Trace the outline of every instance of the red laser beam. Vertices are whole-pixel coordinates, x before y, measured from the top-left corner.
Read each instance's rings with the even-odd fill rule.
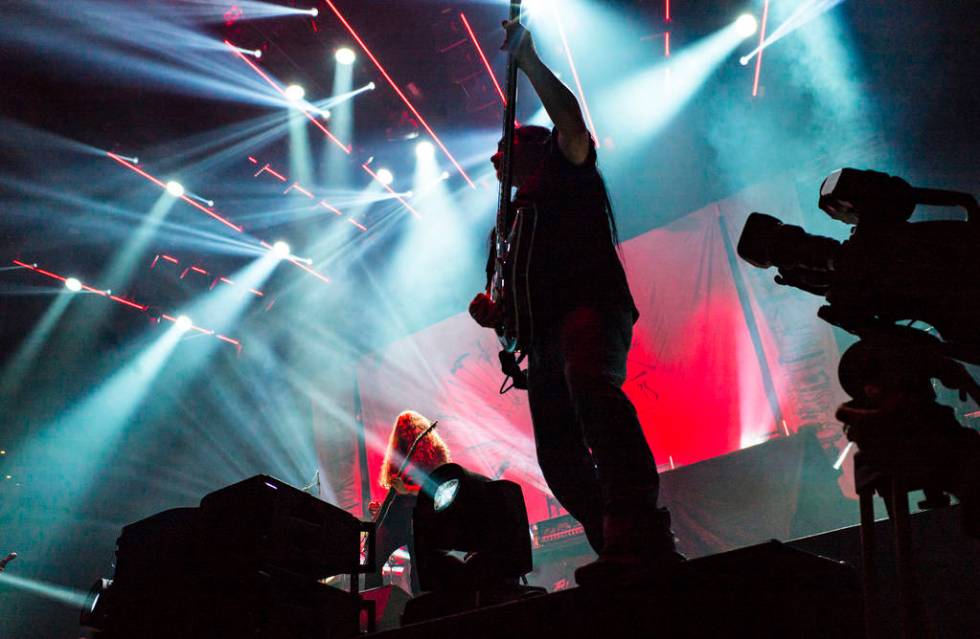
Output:
[[[236,47],[226,40],[224,42],[232,51],[237,56],[249,66],[285,99],[289,100],[284,89],[263,71],[260,67],[250,60]],[[309,119],[311,123],[322,131],[331,141],[342,149],[349,155],[352,149],[350,145],[346,145],[337,138],[313,115],[307,110],[297,103],[297,108]]]
[[[577,89],[582,104],[582,108],[586,117],[588,127],[591,131],[597,148],[601,145],[599,139],[585,96],[581,81],[574,62],[561,19],[554,5],[549,5],[553,14],[566,55]]]
[[[665,0],[665,22],[671,22],[671,5],[670,0]]]
[[[766,32],[767,19],[769,7],[769,0],[765,0],[762,19],[760,29],[760,48],[757,55],[753,86],[752,96],[757,98],[761,71],[761,66],[763,50],[763,45],[765,40]]]
[[[506,105],[506,98],[486,56],[476,37],[472,28],[464,13],[460,12],[460,17],[465,28],[478,53],[479,56],[482,61],[487,72],[490,77],[503,105]]]
[[[243,232],[243,227],[236,225],[215,212],[185,195],[183,195],[178,198],[187,203],[227,226],[241,233]],[[107,151],[107,155],[112,159],[166,190],[166,184],[138,167],[119,156]]]
[[[82,284],[82,290],[98,293],[104,297],[120,304],[137,310],[141,312],[146,312],[150,306],[117,296],[84,284]],[[15,259],[11,262],[16,265],[30,270],[47,277],[63,282],[68,278],[58,274]],[[213,330],[195,326],[191,326],[193,330],[206,335],[212,336],[234,345],[240,350],[242,345],[238,340],[218,334]],[[172,322],[176,322],[176,318],[167,314],[161,314],[161,318]]]
[[[665,34],[665,57],[670,57],[670,33],[668,30]]]
[[[162,188],[166,189],[166,185],[162,181],[125,160],[119,156],[110,152],[106,152],[108,156],[124,166],[134,171]],[[235,225],[227,220],[189,198],[185,196],[180,196],[182,200],[188,203],[240,233],[244,233],[243,227]],[[325,282],[330,282],[328,278],[312,269],[308,266],[293,260],[288,260]],[[264,242],[259,242],[267,248],[272,248]]]
[[[477,187],[463,168],[435,133],[428,123],[398,86],[381,64],[367,45],[341,13],[331,0],[323,0],[333,12],[400,98],[409,109],[417,118],[435,142],[463,177],[472,189]]]
[[[381,181],[377,174],[365,163],[362,167],[367,173],[385,189],[418,219],[422,219],[422,215],[395,191],[390,186]]]
[[[269,173],[284,182],[289,179],[272,169],[268,163],[252,177],[257,177],[264,172]],[[299,183],[294,183],[283,192],[284,195],[295,189],[300,191],[312,199],[316,199],[313,194],[300,186]],[[318,204],[338,216],[343,217],[344,213],[324,200],[320,200]],[[367,231],[366,227],[347,216],[349,221],[362,230]],[[255,159],[249,156],[250,161],[257,163]],[[270,248],[267,244],[263,243],[266,248]]]

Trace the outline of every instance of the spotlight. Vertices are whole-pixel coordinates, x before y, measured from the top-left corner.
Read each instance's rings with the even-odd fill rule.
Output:
[[[272,249],[275,255],[283,259],[289,257],[291,252],[291,247],[285,241],[279,240],[274,243]]]
[[[343,47],[337,50],[335,54],[335,59],[337,63],[344,65],[350,65],[354,63],[356,59],[356,54],[351,48]]]
[[[380,168],[376,173],[378,179],[380,183],[386,186],[390,186],[394,182],[394,177],[391,171],[385,168]]]
[[[328,120],[332,117],[332,115],[331,111],[327,109],[320,110],[320,114],[323,119]]]
[[[65,280],[65,286],[69,291],[76,292],[80,291],[82,287],[81,283],[76,277],[70,277]]]
[[[756,33],[758,25],[755,17],[749,14],[743,14],[735,21],[737,32],[744,37],[748,37]]]
[[[376,86],[376,85],[372,80],[367,86],[369,90],[375,90]]]
[[[428,159],[434,157],[435,151],[434,145],[430,141],[423,140],[416,145],[416,154],[418,159]]]
[[[532,569],[531,549],[525,504],[520,486],[507,480],[493,480],[466,470],[457,464],[451,463],[436,468],[426,480],[419,495],[413,519],[415,546],[412,570],[417,570],[422,589],[433,593],[425,597],[452,596],[460,591],[486,590],[491,591],[516,584],[517,580]],[[425,613],[421,605],[411,611],[407,607],[404,616],[418,622]],[[466,552],[466,559],[459,560],[451,551]],[[538,590],[528,588],[525,593]]]
[[[188,331],[193,327],[193,323],[191,319],[185,315],[180,315],[175,321],[175,325],[178,331],[182,333]]]
[[[178,182],[174,181],[169,181],[166,185],[166,191],[174,197],[180,198],[185,195],[185,190],[183,186]]]
[[[292,84],[287,86],[285,90],[285,94],[288,99],[292,101],[299,101],[303,99],[305,95],[305,89],[301,86],[296,84]]]
[[[112,596],[112,579],[101,578],[90,588],[82,607],[79,620],[81,625],[96,630],[103,630],[108,617],[108,610],[111,606],[105,602]]]
[[[440,179],[444,181],[449,179],[451,174],[447,171],[443,171],[440,176]]]
[[[309,14],[313,17],[317,17],[318,15],[318,9],[316,8],[312,8],[309,10]]]
[[[742,66],[746,66],[752,57],[748,55],[747,56],[743,56],[739,61]]]
[[[261,59],[262,55],[262,51],[260,49],[256,49],[253,53],[253,56],[258,59]]]

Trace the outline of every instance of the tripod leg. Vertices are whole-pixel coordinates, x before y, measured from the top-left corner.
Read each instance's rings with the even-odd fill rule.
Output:
[[[875,540],[874,521],[874,488],[866,488],[859,493],[861,526],[860,530],[864,599],[864,614],[865,632],[867,639],[873,639],[878,635],[876,624],[878,617],[878,589],[877,576],[874,563]]]

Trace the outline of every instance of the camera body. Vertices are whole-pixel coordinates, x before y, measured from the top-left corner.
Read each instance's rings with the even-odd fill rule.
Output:
[[[947,352],[953,357],[980,365],[980,258],[980,218],[973,197],[962,193],[913,188],[903,180],[879,172],[842,169],[831,174],[821,186],[819,206],[833,218],[854,226],[850,237],[843,242],[808,233],[800,227],[784,224],[776,218],[759,212],[750,214],[738,243],[738,255],[756,267],[778,269],[777,282],[825,297],[829,304],[818,311],[821,318],[859,336],[900,321],[918,320],[933,326],[942,336]],[[964,207],[968,215],[966,220],[908,222],[917,203],[937,203]]]

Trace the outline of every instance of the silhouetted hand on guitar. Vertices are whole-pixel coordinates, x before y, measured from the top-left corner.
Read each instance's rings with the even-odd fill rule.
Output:
[[[514,56],[519,66],[523,65],[526,61],[536,58],[537,54],[534,45],[532,34],[521,24],[516,20],[502,21],[502,25],[505,30],[505,40],[500,50],[509,51],[514,54]]]
[[[380,511],[381,506],[379,502],[375,500],[369,501],[368,510],[370,515],[372,519],[376,519]]]
[[[487,294],[481,292],[474,297],[469,306],[469,313],[478,324],[487,328],[496,328],[500,319],[499,309]]]

